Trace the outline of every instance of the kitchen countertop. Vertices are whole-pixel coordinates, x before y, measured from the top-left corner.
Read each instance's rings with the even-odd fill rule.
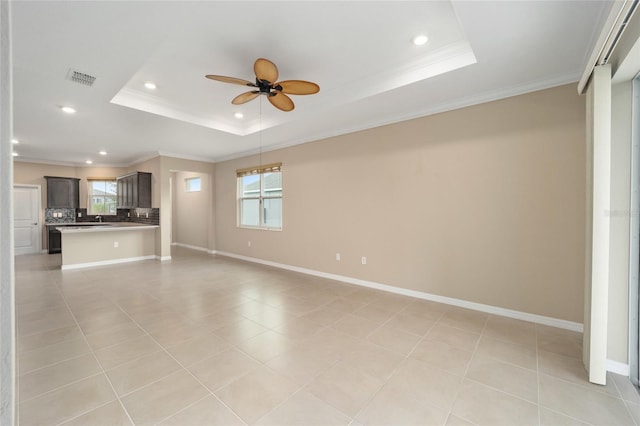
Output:
[[[80,222],[76,223],[67,223],[47,224],[50,226],[59,226],[56,229],[63,233],[80,233],[103,232],[125,231],[130,230],[139,230],[159,228],[159,225],[152,225],[130,222]]]

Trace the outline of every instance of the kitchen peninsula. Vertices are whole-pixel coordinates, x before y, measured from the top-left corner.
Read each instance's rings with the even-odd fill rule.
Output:
[[[62,251],[62,264],[61,269],[65,270],[150,259],[155,259],[156,231],[160,226],[128,222],[105,222],[107,223],[84,224],[80,223],[76,226],[61,226],[57,229],[61,232],[63,250]]]

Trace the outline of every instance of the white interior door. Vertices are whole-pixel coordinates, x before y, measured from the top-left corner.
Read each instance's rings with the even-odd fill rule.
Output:
[[[14,228],[15,254],[20,254],[39,253],[41,249],[40,199],[40,187],[36,186],[30,186],[14,185]]]

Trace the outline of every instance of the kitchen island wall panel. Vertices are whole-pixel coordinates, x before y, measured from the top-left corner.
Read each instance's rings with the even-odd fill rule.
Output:
[[[62,230],[62,270],[105,265],[150,259],[155,259],[155,238],[157,226],[141,226],[127,227],[99,228],[75,232],[66,230]]]

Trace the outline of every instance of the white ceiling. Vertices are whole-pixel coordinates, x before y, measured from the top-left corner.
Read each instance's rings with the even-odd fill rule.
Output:
[[[97,165],[127,165],[158,153],[213,162],[264,150],[296,144],[526,92],[578,81],[612,2],[590,1],[502,1],[276,2],[64,1],[15,1],[12,5],[12,32],[14,76],[14,136],[21,141],[15,148],[19,160],[81,165],[89,158]],[[297,107],[292,113],[276,110],[263,96],[239,107],[230,104],[232,98],[248,89],[203,78],[208,73],[254,80],[253,63],[259,56],[272,60],[279,68],[280,80],[299,79],[317,82],[322,89],[314,96],[291,96]],[[98,77],[91,88],[67,80],[70,68]],[[430,36],[427,45],[417,47],[410,40],[420,32]],[[75,115],[66,115],[59,110],[64,104],[78,109]],[[158,84],[155,92],[143,88],[147,80]],[[234,112],[242,112],[245,118],[235,119]],[[97,154],[101,149],[110,153],[104,157]]]

